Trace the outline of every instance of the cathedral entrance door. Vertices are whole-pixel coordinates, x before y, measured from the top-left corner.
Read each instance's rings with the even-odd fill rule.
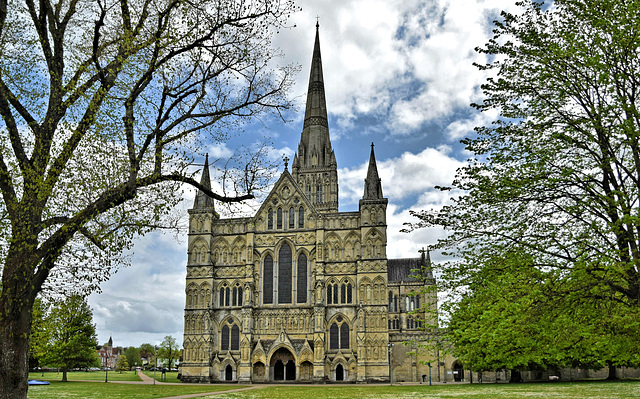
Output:
[[[343,381],[344,379],[344,370],[342,365],[340,364],[339,363],[336,367],[335,371],[336,381]]]
[[[286,365],[286,380],[295,380],[296,378],[296,368],[295,364],[293,360],[289,360]]]
[[[284,380],[285,378],[285,367],[282,361],[281,360],[277,360],[274,366],[274,380],[279,381]]]
[[[227,365],[225,369],[225,380],[227,381],[231,381],[233,378],[233,370],[231,365]]]
[[[273,372],[273,381],[292,381],[296,380],[296,366],[293,355],[287,348],[280,348],[272,355],[269,362]]]

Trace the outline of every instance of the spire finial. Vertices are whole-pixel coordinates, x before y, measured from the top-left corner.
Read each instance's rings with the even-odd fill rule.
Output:
[[[316,26],[317,30],[319,27],[319,16],[316,16],[317,21]]]
[[[283,159],[285,167],[285,171],[287,170],[288,166],[288,161],[290,160],[288,156],[285,156]]]

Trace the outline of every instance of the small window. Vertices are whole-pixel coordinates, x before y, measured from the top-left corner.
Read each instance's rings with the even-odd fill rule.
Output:
[[[239,306],[242,306],[243,304],[243,289],[242,287],[238,287],[238,301],[237,301]]]
[[[352,285],[349,283],[347,283],[347,290],[346,297],[347,303],[351,303],[353,302],[352,295]]]
[[[273,209],[269,208],[268,212],[268,216],[267,229],[272,230],[273,228]]]
[[[235,286],[232,291],[232,306],[237,306],[237,289]]]
[[[273,304],[273,259],[271,255],[267,255],[264,260],[263,267],[263,304]]]
[[[301,253],[298,258],[297,269],[297,303],[307,303],[307,258],[305,254]]]
[[[230,306],[230,290],[228,286],[225,290],[225,306]]]
[[[276,221],[276,228],[278,229],[282,229],[282,221],[283,215],[282,208],[278,208],[277,210]]]
[[[295,227],[295,211],[293,207],[292,206],[289,210],[289,222],[288,220],[289,229],[294,229]]]
[[[339,296],[338,286],[337,283],[334,287],[333,294],[333,302],[334,304],[338,304]]]
[[[346,284],[342,284],[341,287],[341,303],[343,303],[343,304],[347,302],[346,299]]]
[[[298,228],[304,228],[304,224],[305,214],[304,208],[302,206],[299,208],[298,223]]]
[[[328,304],[332,304],[332,284],[328,284],[327,287],[327,302]]]
[[[323,197],[323,186],[318,184],[316,187],[316,203],[322,203]]]
[[[222,287],[220,288],[219,297],[219,306],[222,307],[224,306],[224,288]]]

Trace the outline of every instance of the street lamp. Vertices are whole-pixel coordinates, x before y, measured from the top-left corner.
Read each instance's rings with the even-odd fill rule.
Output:
[[[105,383],[109,382],[108,381],[108,372],[109,360],[108,351],[105,351],[106,362],[104,363],[106,364],[105,371]]]
[[[389,373],[390,385],[392,385],[392,349],[394,345],[393,343],[388,343],[388,347],[389,363]]]
[[[154,371],[154,378],[153,385],[157,384],[156,383],[156,379],[157,361],[157,352],[159,348],[156,344],[154,347],[154,356],[155,360]]]

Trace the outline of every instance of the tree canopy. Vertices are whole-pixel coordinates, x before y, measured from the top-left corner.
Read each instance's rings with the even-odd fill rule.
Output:
[[[130,246],[133,236],[174,221],[170,209],[180,200],[179,185],[187,183],[220,201],[238,201],[252,197],[254,190],[263,183],[259,155],[250,157],[239,174],[228,173],[232,180],[217,194],[193,178],[192,160],[203,155],[202,144],[223,142],[230,132],[238,131],[245,120],[267,113],[278,115],[292,105],[286,97],[295,67],[277,68],[270,39],[277,30],[286,26],[290,14],[295,10],[291,0],[214,0],[195,3],[173,0],[138,0],[0,1],[0,266],[2,277],[0,296],[0,398],[26,398],[28,343],[32,306],[37,294],[46,287],[94,290],[123,260],[119,253]]]
[[[176,341],[176,339],[170,335],[169,336],[165,336],[163,340],[160,345],[157,355],[157,357],[163,361],[165,367],[169,368],[173,367],[175,361],[179,359],[180,355],[180,348]]]
[[[74,368],[81,368],[95,366],[99,366],[99,359],[96,351],[97,341],[92,311],[85,299],[79,296],[73,296],[54,304],[38,323],[39,329],[37,336],[39,338],[34,348],[38,356],[41,366],[61,368],[63,372],[62,381],[67,381],[67,371]]]
[[[581,364],[597,368],[607,363],[615,365],[640,365],[637,315],[640,308],[640,117],[638,96],[640,88],[640,1],[590,0],[559,0],[549,4],[521,0],[521,13],[505,13],[495,22],[494,37],[479,51],[488,56],[489,64],[477,66],[492,76],[482,86],[485,100],[473,106],[480,111],[498,110],[499,118],[490,125],[476,128],[476,134],[462,141],[474,157],[459,171],[452,186],[441,189],[462,193],[442,209],[413,212],[420,220],[411,227],[442,226],[451,234],[434,247],[453,259],[439,267],[440,291],[451,294],[449,337],[457,354],[479,369],[507,367],[546,367]]]

